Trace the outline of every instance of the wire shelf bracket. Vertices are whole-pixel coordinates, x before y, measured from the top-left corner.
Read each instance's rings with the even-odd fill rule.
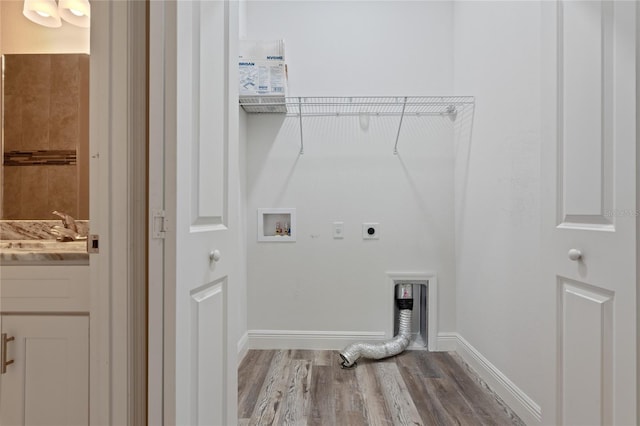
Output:
[[[283,114],[299,118],[300,138],[300,155],[304,154],[304,144],[303,117],[358,116],[365,114],[377,116],[399,116],[399,121],[394,146],[393,154],[398,155],[398,145],[405,116],[447,116],[454,122],[462,109],[475,106],[475,98],[471,96],[398,96],[376,97],[295,97],[273,96],[240,97],[239,104],[248,113],[260,113]]]
[[[299,112],[298,117],[299,115],[300,140],[300,150],[299,154],[302,155],[304,154],[304,148],[303,127],[303,122],[302,117],[303,117],[301,112]],[[302,106],[301,105],[302,101],[301,98],[298,98],[298,105],[299,111],[303,111],[302,110]]]
[[[394,148],[394,152],[393,150],[394,155],[398,155],[398,151],[397,148],[403,121],[404,115],[406,109],[406,105],[407,97],[405,97],[404,100],[401,114],[397,133]]]

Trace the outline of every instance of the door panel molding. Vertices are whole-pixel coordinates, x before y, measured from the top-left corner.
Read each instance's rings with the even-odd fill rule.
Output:
[[[190,39],[190,51],[184,52],[191,64],[191,98],[187,106],[191,111],[191,151],[193,168],[191,177],[192,181],[191,232],[225,229],[228,225],[228,167],[225,161],[228,151],[228,111],[229,89],[227,84],[229,76],[227,2],[193,2],[188,6],[192,20]]]
[[[227,325],[226,321],[227,305],[227,276],[197,288],[191,291],[191,353],[193,358],[190,370],[192,387],[191,404],[191,414],[194,425],[230,424],[227,414],[227,396],[225,392],[227,380],[225,343],[227,338]],[[222,387],[217,381],[222,376]]]
[[[558,424],[592,424],[597,418],[600,424],[613,424],[613,329],[614,295],[612,291],[567,278],[558,276],[558,356],[557,360],[558,378]]]
[[[557,45],[558,59],[557,109],[558,117],[558,187],[557,220],[559,228],[614,231],[614,220],[606,214],[614,209],[613,184],[613,152],[614,148],[613,119],[613,73],[614,55],[613,32],[614,21],[613,4],[605,1],[591,2],[560,1],[558,5],[557,22],[558,30]]]

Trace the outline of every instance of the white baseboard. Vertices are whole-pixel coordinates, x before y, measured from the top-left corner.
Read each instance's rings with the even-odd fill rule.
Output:
[[[478,375],[520,418],[526,425],[540,425],[542,421],[541,407],[532,399],[527,395],[504,374],[465,339],[457,333],[440,333],[438,337],[439,348],[442,337],[444,346],[449,346],[452,340],[455,340],[454,349],[458,354]]]
[[[241,365],[240,364],[246,355],[249,348],[248,333],[249,332],[245,332],[239,340],[237,346],[238,361],[238,365]]]
[[[297,349],[320,350],[340,350],[350,343],[363,341],[368,342],[375,342],[388,339],[384,332],[332,331],[274,330],[249,330],[243,337],[238,345],[238,353],[241,354],[241,344],[244,339],[248,341],[244,350],[253,349]],[[457,333],[445,333],[438,333],[435,351],[455,351],[457,347],[458,337]],[[426,350],[423,344],[412,342],[408,350]]]
[[[436,351],[440,351],[451,352],[456,351],[458,347],[458,334],[454,332],[439,332],[437,338]]]
[[[251,349],[297,349],[320,350],[338,350],[342,349],[347,345],[354,342],[365,341],[373,342],[387,339],[384,332],[333,331],[309,331],[287,330],[248,330],[248,347]]]

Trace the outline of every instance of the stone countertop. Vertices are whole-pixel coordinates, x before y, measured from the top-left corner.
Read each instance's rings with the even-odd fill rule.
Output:
[[[51,232],[51,228],[62,225],[62,220],[0,220],[0,240],[55,240],[56,235]],[[87,236],[89,232],[89,221],[85,220],[76,220],[79,235]]]
[[[87,265],[89,261],[89,256],[86,249],[86,241],[58,242],[56,236],[50,232],[53,226],[62,224],[61,220],[0,220],[0,265]],[[85,220],[77,220],[79,235],[87,235],[89,222]]]
[[[62,261],[65,264],[88,264],[89,256],[87,252],[86,241],[61,242],[54,240],[4,240],[0,242],[0,265],[7,265],[30,264],[55,264]]]

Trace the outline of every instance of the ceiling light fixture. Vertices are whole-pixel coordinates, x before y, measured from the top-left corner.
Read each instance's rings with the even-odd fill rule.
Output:
[[[52,28],[56,28],[61,26],[61,20],[58,11],[58,6],[54,0],[24,0],[23,15],[34,23]]]
[[[23,15],[34,23],[52,28],[59,28],[62,24],[61,19],[73,25],[85,28],[90,27],[90,19],[91,7],[88,0],[59,0],[58,4],[53,0],[24,0]]]
[[[67,22],[80,27],[86,28],[90,27],[90,21],[91,7],[88,0],[59,0],[59,16]]]

